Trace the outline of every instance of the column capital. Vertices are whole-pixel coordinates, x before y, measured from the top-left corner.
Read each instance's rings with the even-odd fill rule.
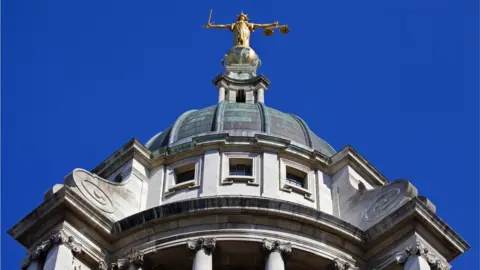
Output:
[[[104,261],[100,261],[98,264],[98,268],[96,269],[101,270],[109,270],[109,268],[106,262]]]
[[[118,259],[116,263],[111,264],[111,269],[126,269],[131,265],[140,267],[143,266],[144,260],[144,253],[135,249],[131,249],[126,255],[124,258]]]
[[[292,246],[290,242],[283,242],[283,243],[278,240],[271,240],[265,239],[264,238],[262,247],[263,245],[264,250],[271,252],[277,251],[278,252],[285,256],[291,254],[292,250]]]
[[[56,232],[50,236],[47,240],[43,241],[27,253],[27,257],[22,261],[21,266],[22,269],[26,269],[31,263],[35,261],[44,260],[47,256],[48,252],[56,245],[64,245],[70,249],[73,254],[77,254],[81,252],[82,248],[81,244],[75,242],[74,237],[69,235],[63,230],[59,230],[61,231]]]
[[[64,245],[72,251],[72,253],[76,254],[81,252],[82,248],[81,244],[77,243],[74,238],[73,236],[67,235],[67,233],[63,230],[61,230],[50,236],[49,240],[51,244],[50,248],[51,247],[55,245]]]
[[[396,259],[397,263],[402,265],[405,264],[410,257],[417,256],[424,258],[428,263],[430,267],[434,270],[447,270],[450,268],[440,260],[424,246],[421,242],[418,241],[410,246],[406,247],[402,253],[396,255]]]
[[[203,249],[209,254],[213,253],[214,250],[216,246],[216,239],[214,238],[199,238],[197,239],[191,239],[187,240],[187,247],[189,250],[196,251]]]
[[[350,266],[352,265],[350,263],[346,262],[343,261],[338,258],[335,258],[333,261],[333,265],[335,270],[353,270],[354,268]]]

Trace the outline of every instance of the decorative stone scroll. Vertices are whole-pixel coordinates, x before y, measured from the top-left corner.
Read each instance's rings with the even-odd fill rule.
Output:
[[[263,242],[263,246],[264,250],[271,252],[277,251],[278,252],[284,256],[286,256],[290,255],[292,251],[292,247],[290,242],[285,242],[283,243],[278,240],[272,240],[264,239]]]
[[[212,254],[215,248],[216,244],[216,239],[214,238],[198,238],[200,239],[188,240],[187,243],[187,248],[192,251],[197,251],[201,249],[204,249],[207,254]]]
[[[77,186],[82,194],[94,205],[101,210],[107,213],[112,213],[116,210],[111,199],[103,189],[99,186],[98,182],[101,181],[108,183],[108,181],[83,169],[75,169],[72,173],[74,181]]]
[[[428,263],[432,270],[447,270],[450,268],[446,265],[433,254],[429,252],[429,249],[423,246],[418,240],[414,245],[408,247],[401,253],[396,256],[397,263],[402,265],[405,264],[410,257],[417,256],[423,257]]]
[[[360,192],[358,190],[352,191],[352,196],[346,201],[339,206],[343,209],[342,215],[343,219],[362,230],[366,231],[387,216],[391,214],[405,203],[418,195],[416,188],[406,179],[394,181],[384,186],[368,190],[364,190]],[[354,189],[350,183],[347,187],[350,189]]]
[[[64,230],[60,230],[54,234],[49,237],[49,239],[42,242],[29,252],[26,259],[23,260],[21,266],[22,269],[26,269],[32,262],[37,261],[44,260],[47,256],[48,252],[56,245],[64,245],[71,250],[73,254],[77,254],[81,253],[82,249],[82,245],[74,241],[74,237],[67,235]]]
[[[400,194],[400,188],[392,188],[384,193],[371,205],[367,211],[364,216],[364,221],[370,222],[375,221],[379,219],[389,212],[393,208],[398,205],[403,198],[403,196],[399,196]]]

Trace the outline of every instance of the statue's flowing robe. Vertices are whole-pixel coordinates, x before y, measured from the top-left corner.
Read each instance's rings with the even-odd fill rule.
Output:
[[[236,45],[240,45],[249,46],[250,35],[253,30],[253,24],[243,21],[239,21],[233,24],[232,25],[232,29],[231,29],[234,33],[234,44]]]

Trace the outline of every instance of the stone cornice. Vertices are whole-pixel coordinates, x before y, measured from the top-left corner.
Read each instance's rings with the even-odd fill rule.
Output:
[[[365,232],[335,217],[308,207],[284,201],[257,197],[207,197],[171,203],[152,208],[130,216],[115,223],[108,219],[96,209],[90,206],[86,200],[68,188],[62,188],[9,231],[14,238],[25,246],[30,247],[37,239],[25,238],[25,232],[31,232],[31,228],[40,228],[36,225],[45,223],[45,218],[60,210],[59,215],[66,216],[65,211],[74,211],[77,215],[81,214],[82,220],[93,227],[104,228],[98,231],[106,241],[122,238],[128,231],[141,229],[148,223],[152,223],[157,220],[180,218],[186,214],[205,215],[220,212],[225,214],[251,211],[258,213],[264,211],[270,216],[276,216],[281,217],[294,216],[296,220],[315,225],[358,243],[365,243],[369,245],[375,245],[381,243],[383,237],[387,237],[399,223],[414,219],[424,225],[429,231],[434,232],[438,239],[451,247],[452,253],[442,254],[448,262],[469,249],[469,245],[444,222],[432,212],[417,198],[412,199],[384,218]],[[36,254],[32,248],[32,259],[41,254],[41,249]],[[102,254],[90,254],[98,259]]]
[[[23,269],[27,268],[31,262],[44,260],[47,256],[48,252],[56,245],[63,245],[70,249],[73,254],[78,254],[82,252],[82,245],[75,241],[74,237],[67,234],[64,230],[60,230],[50,236],[47,240],[43,241],[32,249],[27,255],[27,258],[23,260],[21,267]]]
[[[161,220],[187,214],[191,215],[195,214],[204,215],[208,213],[212,213],[221,212],[227,214],[231,212],[236,213],[240,210],[246,213],[250,210],[255,213],[264,212],[271,216],[277,215],[295,217],[295,219],[305,218],[305,221],[316,224],[334,231],[356,242],[363,242],[365,233],[354,226],[338,218],[312,208],[298,204],[280,200],[260,197],[219,196],[217,197],[205,197],[171,203],[148,209],[128,217],[115,223],[112,230],[112,234],[119,237],[128,233],[133,229],[140,229],[146,224],[150,224],[157,220]]]
[[[238,147],[268,147],[280,152],[284,151],[306,159],[310,162],[320,163],[319,166],[327,166],[327,161],[328,157],[316,150],[310,147],[301,145],[290,140],[261,132],[252,132],[251,136],[230,136],[230,131],[223,131],[218,133],[212,133],[185,138],[167,147],[155,150],[152,153],[153,160],[151,165],[147,166],[149,168],[157,166],[173,155],[176,155],[182,153],[197,152],[203,149],[214,147],[218,148],[224,145],[232,145],[239,144]]]
[[[391,233],[400,223],[415,220],[423,224],[429,231],[434,233],[439,240],[451,247],[452,253],[448,254],[442,254],[449,262],[461,254],[467,251],[470,247],[466,242],[441,219],[434,213],[422,202],[418,198],[414,198],[384,218],[375,225],[367,230],[366,231],[366,239],[372,246],[380,242],[384,236],[388,238]]]
[[[369,182],[374,186],[380,186],[384,185],[389,182],[386,177],[357,152],[354,148],[348,145],[333,156],[329,158],[329,166],[327,171],[331,176],[337,172],[347,164],[353,167],[365,180]]]
[[[222,73],[215,77],[212,81],[213,84],[216,85],[221,82],[224,81],[230,84],[247,85],[257,84],[261,83],[265,85],[267,88],[270,83],[270,82],[266,76],[260,74],[248,80],[237,80],[229,77]]]
[[[41,228],[43,224],[48,221],[50,216],[54,215],[66,217],[70,215],[66,213],[75,213],[74,216],[78,216],[87,224],[98,229],[98,232],[102,234],[106,238],[110,237],[110,231],[113,226],[113,221],[109,219],[99,210],[93,207],[81,196],[67,187],[63,187],[62,189],[55,193],[38,207],[8,231],[9,234],[20,243],[28,248],[30,248],[38,239],[27,237],[27,234],[31,235],[33,234],[32,230],[36,230]],[[95,254],[95,257],[101,257],[101,254]]]
[[[38,258],[44,249],[41,243],[38,247],[30,248],[38,240],[27,236],[27,231],[30,236],[36,230],[42,228],[38,224],[43,224],[53,215],[66,217],[74,215],[90,226],[97,228],[100,234],[107,242],[119,239],[135,230],[139,230],[158,220],[181,218],[187,215],[206,215],[219,213],[226,214],[242,212],[263,213],[280,218],[293,217],[297,220],[318,228],[322,230],[326,230],[356,243],[370,246],[382,243],[401,223],[414,221],[420,223],[448,248],[442,250],[451,250],[445,254],[440,254],[446,261],[450,261],[470,248],[468,244],[434,213],[418,198],[412,199],[384,218],[365,232],[342,220],[309,207],[289,202],[261,197],[244,197],[232,196],[206,197],[172,203],[152,208],[133,215],[114,223],[97,209],[93,207],[81,196],[69,188],[65,187],[55,193],[19,223],[9,230],[10,234],[18,241],[31,250],[30,259]],[[86,247],[85,254],[97,260],[105,256]],[[61,237],[58,241],[64,241]]]
[[[159,149],[151,152],[143,145],[135,139],[130,140],[123,146],[91,171],[93,173],[105,178],[118,169],[129,160],[134,158],[147,168],[151,169],[162,163],[171,156],[192,151],[196,151],[217,145],[218,146],[239,143],[244,147],[250,147],[254,146],[275,148],[278,151],[284,151],[312,162],[318,163],[331,176],[346,165],[350,165],[364,178],[374,186],[381,186],[388,182],[386,178],[354,149],[348,145],[332,157],[328,157],[314,149],[310,147],[299,145],[286,139],[259,132],[252,137],[248,136],[243,139],[237,136],[231,137],[228,132],[221,132],[190,137],[184,139],[163,149]]]
[[[126,162],[131,159],[135,157],[141,164],[147,167],[151,167],[151,153],[144,145],[134,138],[133,138],[113,153],[107,158],[92,170],[92,173],[100,176],[106,178],[113,172],[122,166]]]

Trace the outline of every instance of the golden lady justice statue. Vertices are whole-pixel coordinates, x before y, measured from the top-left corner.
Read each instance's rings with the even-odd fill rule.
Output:
[[[271,36],[273,33],[273,29],[280,28],[280,32],[284,34],[288,33],[290,28],[286,25],[279,26],[278,22],[267,24],[260,24],[252,23],[248,22],[248,16],[242,12],[237,18],[237,21],[231,24],[215,24],[209,20],[211,20],[212,11],[211,9],[208,21],[208,23],[203,27],[208,28],[224,28],[228,29],[233,32],[234,42],[234,46],[241,45],[248,47],[250,47],[250,38],[251,32],[258,28],[264,28],[264,34],[267,36]]]

